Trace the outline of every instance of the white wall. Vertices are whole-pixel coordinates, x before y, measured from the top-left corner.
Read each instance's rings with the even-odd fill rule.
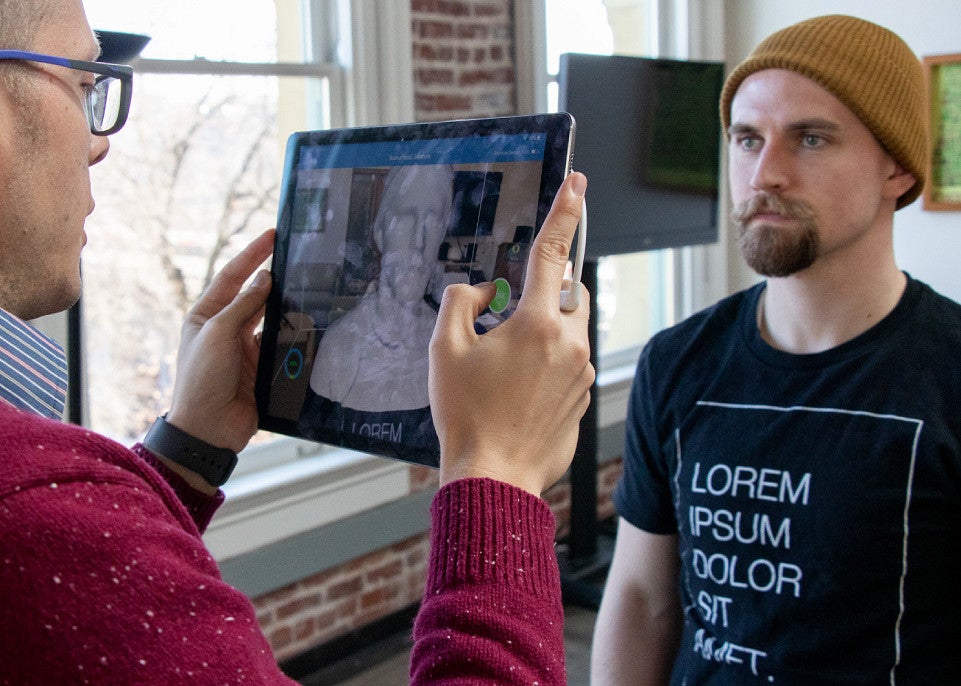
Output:
[[[797,21],[822,14],[851,14],[885,26],[901,36],[919,56],[961,52],[961,32],[958,27],[961,4],[958,0],[921,0],[914,2],[899,0],[725,0],[726,56],[730,65],[740,62],[755,44],[771,33]],[[895,214],[895,253],[900,267],[953,299],[961,301],[961,213],[922,211],[920,199]],[[754,282],[754,276],[737,256],[729,260],[731,289],[735,290]]]

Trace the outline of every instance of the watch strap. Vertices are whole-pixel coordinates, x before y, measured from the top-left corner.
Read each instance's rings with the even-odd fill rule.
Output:
[[[196,473],[212,486],[219,487],[228,480],[238,461],[238,455],[231,450],[211,445],[166,422],[165,415],[158,418],[148,431],[142,442],[150,450]]]

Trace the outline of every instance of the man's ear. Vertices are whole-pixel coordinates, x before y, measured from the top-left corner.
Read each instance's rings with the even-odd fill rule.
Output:
[[[893,170],[889,175],[884,185],[884,196],[896,200],[913,187],[917,182],[917,178],[903,167],[899,164],[895,164]]]

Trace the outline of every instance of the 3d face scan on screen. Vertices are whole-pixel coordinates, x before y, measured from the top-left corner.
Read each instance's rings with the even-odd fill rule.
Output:
[[[439,455],[428,399],[428,347],[444,288],[451,283],[498,283],[498,295],[474,326],[482,333],[510,316],[522,292],[529,247],[569,166],[573,121],[566,114],[296,133],[289,141],[273,266],[274,288],[268,303],[258,375],[257,393],[262,428],[436,467]]]

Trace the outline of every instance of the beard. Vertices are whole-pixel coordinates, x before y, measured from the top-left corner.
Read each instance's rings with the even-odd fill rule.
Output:
[[[731,217],[737,229],[737,243],[746,262],[758,274],[768,277],[787,277],[812,265],[818,256],[820,244],[813,212],[807,204],[800,201],[785,199],[769,193],[761,193],[740,204],[732,210]],[[749,227],[752,218],[761,213],[774,213],[797,222],[797,227],[788,228],[761,223]]]

